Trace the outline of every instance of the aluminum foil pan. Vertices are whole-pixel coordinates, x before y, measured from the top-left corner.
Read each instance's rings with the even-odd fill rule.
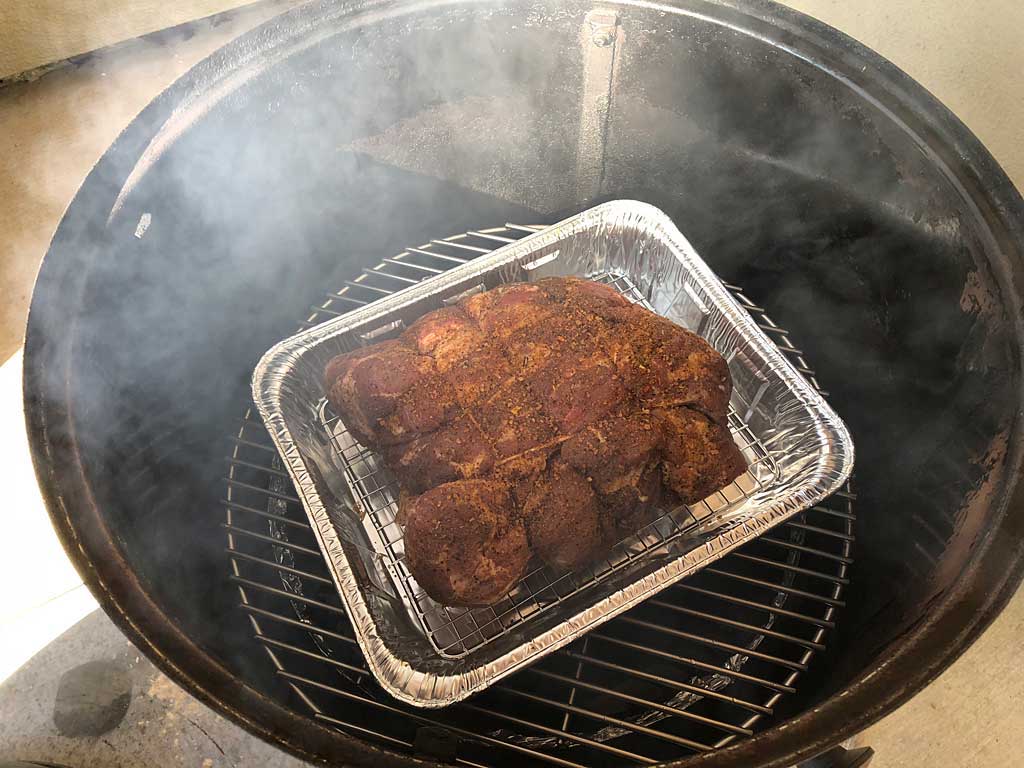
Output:
[[[830,495],[847,479],[853,467],[854,449],[846,426],[738,304],[664,213],[645,203],[621,201],[604,204],[374,303],[289,338],[265,353],[251,380],[254,399],[299,494],[371,670],[385,690],[404,702],[425,707],[441,707],[462,699],[569,642]],[[572,573],[538,565],[507,597],[487,608],[451,608],[437,604],[422,591],[405,565],[402,527],[395,521],[398,486],[377,455],[355,441],[324,399],[322,372],[334,355],[395,336],[420,316],[468,294],[501,284],[554,275],[577,275],[610,283],[627,296],[703,336],[728,359],[734,385],[729,417],[730,428],[750,467],[737,481],[697,504],[670,509],[634,536],[619,543],[604,560]]]

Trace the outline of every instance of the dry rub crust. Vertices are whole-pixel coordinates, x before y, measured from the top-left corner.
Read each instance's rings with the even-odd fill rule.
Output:
[[[746,466],[725,425],[731,384],[727,363],[705,340],[630,302],[609,286],[574,278],[545,278],[534,283],[503,285],[422,317],[397,339],[333,358],[324,372],[329,402],[360,441],[381,451],[400,482],[409,566],[423,588],[441,603],[462,605],[488,604],[501,598],[519,579],[532,555],[559,567],[577,567],[648,522],[664,500],[697,501],[734,480]]]
[[[447,605],[477,605],[489,602],[511,590],[526,572],[531,553],[523,523],[514,517],[511,498],[504,483],[486,480],[465,480],[441,485],[419,496],[411,502],[405,516],[405,547],[408,564],[423,589],[436,600]]]
[[[685,501],[690,502],[702,499],[731,482],[746,469],[746,462],[727,430],[702,413],[686,407],[655,409],[653,415],[663,438],[663,459],[662,468],[665,484]]]
[[[522,508],[522,514],[533,550],[546,562],[559,567],[570,568],[585,564],[599,554],[603,544],[602,517],[601,505],[591,485],[583,475],[564,461],[555,460],[548,471],[538,477]]]

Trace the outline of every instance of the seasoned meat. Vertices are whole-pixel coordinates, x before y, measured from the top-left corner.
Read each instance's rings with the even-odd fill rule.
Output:
[[[635,332],[632,355],[620,367],[627,386],[640,401],[652,407],[668,407],[684,405],[700,410],[713,418],[725,415],[731,393],[731,381],[726,361],[705,340],[661,317],[638,309],[630,326]]]
[[[482,332],[491,340],[499,340],[521,329],[540,324],[546,318],[554,315],[559,310],[541,289],[532,284],[516,283],[499,286],[492,290],[471,296],[462,302],[462,306],[466,313],[476,320]]]
[[[659,466],[662,434],[648,415],[639,413],[626,416],[616,416],[594,424],[574,435],[561,446],[561,457],[587,477],[607,513],[605,525],[608,534],[616,541],[635,532],[650,520],[651,514],[662,498],[662,484]]]
[[[467,359],[485,341],[486,336],[473,319],[460,307],[446,307],[438,310],[422,317],[403,333],[402,340],[420,354],[432,357],[437,370],[443,373],[459,362]]]
[[[539,405],[524,383],[516,379],[511,379],[486,400],[472,407],[468,412],[494,447],[496,456],[503,459],[519,455],[529,450],[553,441],[557,434],[556,426]]]
[[[695,502],[734,480],[746,466],[726,427],[731,384],[727,362],[703,339],[626,300],[613,288],[577,278],[544,278],[535,283],[504,285],[419,318],[398,339],[351,352],[331,360],[325,371],[326,396],[345,424],[362,443],[380,450],[401,484],[399,522],[403,524],[410,568],[425,591],[441,603],[478,606],[499,600],[522,574],[531,555],[557,567],[577,568],[652,521],[668,503]]]
[[[601,355],[595,355],[587,359],[566,362],[565,366],[550,366],[547,371],[550,377],[544,384],[545,394],[541,400],[544,411],[553,420],[561,434],[572,435],[592,423],[606,417],[626,402],[628,394],[611,361]]]
[[[417,353],[398,341],[390,341],[334,358],[328,365],[326,372],[328,378],[327,396],[333,407],[345,416],[344,422],[360,439],[373,444],[381,441],[379,420],[390,415],[397,406],[401,397],[424,377],[434,372],[432,360]]]
[[[641,412],[622,416],[615,416],[598,422],[579,431],[563,444],[560,455],[572,465],[586,474],[601,493],[614,489],[621,480],[623,473],[646,466],[656,459],[661,436],[649,415]]]
[[[440,428],[456,415],[458,408],[454,388],[448,379],[437,374],[423,376],[399,397],[394,409],[388,416],[378,420],[376,431],[379,443],[387,445],[397,444],[409,441],[421,435],[428,434]]]
[[[408,504],[405,513],[405,549],[408,565],[425,591],[440,602],[449,605],[480,605],[492,602],[512,589],[525,573],[531,554],[524,525],[517,519],[507,487],[501,482],[482,480],[465,480],[440,485],[417,497]]]
[[[594,333],[598,318],[588,323],[578,314],[545,315],[544,321],[534,325],[520,327],[503,335],[502,341],[504,348],[518,375],[527,377],[546,368],[555,367],[568,359],[574,360],[594,353],[595,340]]]
[[[491,443],[470,417],[462,415],[435,433],[419,437],[411,442],[385,449],[385,457],[397,476],[402,486],[413,493],[420,493],[438,485],[456,480],[483,476],[489,473],[494,464],[494,453]]]
[[[746,469],[746,464],[740,452],[727,431],[702,413],[686,407],[654,410],[654,417],[662,434],[662,447],[664,458],[662,466],[665,484],[687,504],[699,501],[732,481]]]
[[[473,355],[455,363],[444,374],[453,386],[455,399],[461,407],[468,408],[493,395],[499,388],[513,377],[513,367],[499,349],[492,344],[486,343],[476,349]]]
[[[611,487],[599,496],[605,515],[603,524],[606,538],[610,543],[616,543],[636,533],[659,516],[659,505],[668,498],[674,498],[672,494],[666,491],[663,484],[661,468],[657,463],[651,463],[623,473],[622,477]]]
[[[521,511],[533,551],[546,562],[559,567],[571,568],[587,563],[597,555],[604,544],[601,525],[601,508],[596,495],[585,477],[565,461],[555,461],[549,471],[538,477]]]
[[[610,320],[622,320],[633,305],[621,294],[609,285],[572,277],[544,278],[535,283],[554,301],[564,305],[569,312],[582,312]]]

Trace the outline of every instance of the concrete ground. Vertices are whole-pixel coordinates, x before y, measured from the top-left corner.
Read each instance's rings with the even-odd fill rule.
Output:
[[[53,761],[74,768],[219,768],[299,768],[310,765],[261,742],[214,713],[158,672],[129,642],[100,610],[95,610],[39,652],[28,663],[0,684],[0,760]]]
[[[66,559],[50,527],[31,472],[20,409],[20,347],[34,275],[61,214],[85,175],[120,131],[151,98],[206,54],[290,4],[286,1],[253,7],[153,40],[131,41],[60,68],[37,80],[0,88],[0,315],[0,452],[4,461],[8,532],[18,539],[0,559],[0,747],[0,758],[62,761],[74,766],[259,766],[291,768],[300,764],[266,747],[184,694],[139,656],[99,610]],[[1011,0],[959,3],[930,0],[793,0],[790,4],[832,22],[891,58],[942,98],[983,139],[1018,184],[1024,189],[1024,86],[1019,75],[1024,66],[1019,40],[1024,24],[1024,4]],[[864,734],[860,741],[876,748],[875,768],[954,766],[961,768],[1010,768],[1021,764],[1019,745],[1024,734],[1024,667],[1018,659],[1019,638],[1024,636],[1024,594],[1019,594],[981,639],[931,687]],[[92,676],[127,694],[76,708],[75,687]],[[36,568],[42,554],[47,568]]]

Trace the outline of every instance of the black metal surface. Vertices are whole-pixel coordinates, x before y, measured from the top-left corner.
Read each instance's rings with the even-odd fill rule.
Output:
[[[802,764],[797,768],[867,768],[874,756],[874,751],[869,747],[863,747],[851,749],[847,749],[840,746],[832,749],[826,753]]]
[[[220,496],[222,440],[258,355],[293,328],[292,308],[317,301],[323,286],[339,286],[375,254],[488,223],[549,221],[609,197],[643,198],[667,211],[709,262],[797,337],[858,443],[858,554],[839,631],[779,713],[789,721],[684,764],[783,766],[824,750],[884,714],[935,676],[976,637],[1020,581],[1024,535],[1020,436],[1024,204],[987,152],[951,114],[892,66],[830,29],[766,2],[719,3],[694,0],[653,9],[615,4],[623,32],[604,136],[596,154],[579,153],[582,5],[479,4],[325,3],[307,5],[226,47],[180,80],[141,114],[90,174],[57,231],[36,285],[26,342],[25,387],[28,426],[39,482],[59,533],[100,602],[140,648],[181,684],[252,730],[300,755],[353,763],[388,763],[405,759],[294,714],[290,689],[251,648],[248,626],[229,621],[238,589],[221,575],[223,533],[207,512]],[[134,236],[143,212],[153,216],[143,237]],[[600,179],[589,192],[578,180]]]

